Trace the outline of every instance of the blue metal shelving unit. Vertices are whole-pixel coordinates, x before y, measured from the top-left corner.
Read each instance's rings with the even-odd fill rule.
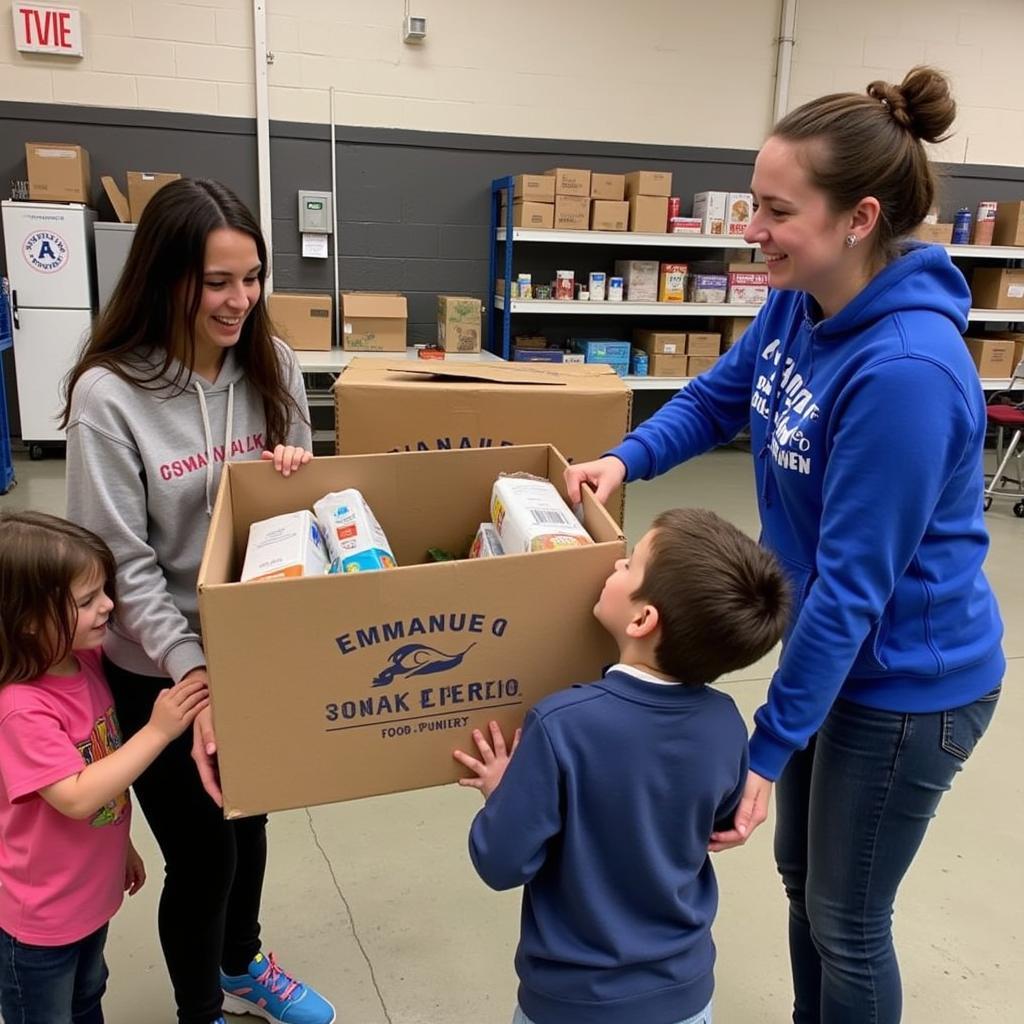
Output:
[[[6,396],[6,384],[3,368],[2,353],[13,346],[13,333],[11,321],[9,284],[7,278],[0,278],[0,495],[6,494],[15,482]]]
[[[490,351],[508,361],[511,355],[511,286],[513,262],[513,233],[511,226],[514,185],[513,175],[493,179],[491,186],[491,205],[488,285],[490,292],[488,296],[488,323],[487,346]],[[504,296],[503,309],[496,309],[495,298],[499,257],[497,236],[503,192],[505,197],[509,225],[506,230],[501,273],[504,280]]]

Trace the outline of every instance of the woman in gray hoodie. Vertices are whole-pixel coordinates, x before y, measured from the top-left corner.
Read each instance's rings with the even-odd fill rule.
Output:
[[[197,576],[220,471],[226,460],[269,459],[285,477],[310,460],[311,430],[301,373],[293,352],[273,336],[262,293],[268,260],[264,241],[252,214],[230,190],[215,181],[182,179],[165,186],[146,204],[123,274],[69,378],[66,410],[68,518],[100,534],[115,553],[120,603],[104,646],[104,662],[125,737],[133,735],[148,719],[156,695],[174,681],[207,676],[196,594]],[[221,812],[212,721],[209,710],[197,719],[193,737],[173,742],[135,784],[135,793],[163,854],[167,870],[159,911],[160,937],[182,1024],[212,1024],[225,1011],[255,1011],[292,1024],[331,1024],[335,1009],[312,989],[296,981],[261,952],[259,914],[266,855],[266,817],[225,822]]]

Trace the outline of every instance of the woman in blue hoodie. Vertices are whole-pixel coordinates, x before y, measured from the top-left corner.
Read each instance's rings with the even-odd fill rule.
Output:
[[[773,784],[777,783],[776,861],[789,899],[795,1024],[893,1024],[901,1019],[902,991],[890,924],[894,898],[940,800],[991,720],[1005,666],[999,610],[981,567],[989,544],[982,516],[985,404],[978,377],[961,338],[971,300],[966,281],[943,249],[905,240],[932,207],[936,184],[921,142],[943,139],[956,114],[946,79],[933,69],[915,68],[899,86],[874,81],[864,94],[831,95],[804,105],[779,122],[756,158],[752,187],[757,208],[745,239],[761,246],[773,291],[752,326],[720,360],[603,458],[566,473],[571,498],[586,481],[602,500],[625,480],[649,479],[750,429],[763,541],[787,566],[798,604],[750,744],[750,775],[732,830],[713,836],[712,851],[742,844],[765,818]]]

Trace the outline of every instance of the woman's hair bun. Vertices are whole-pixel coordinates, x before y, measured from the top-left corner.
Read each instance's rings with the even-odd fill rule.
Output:
[[[956,115],[956,105],[950,92],[949,81],[945,75],[931,67],[919,66],[910,70],[899,86],[879,80],[872,82],[867,89],[868,95],[878,100],[887,107],[894,120],[920,140],[930,143],[944,141]]]

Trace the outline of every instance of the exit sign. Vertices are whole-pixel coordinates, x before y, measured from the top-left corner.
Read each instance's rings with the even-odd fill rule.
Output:
[[[16,2],[12,4],[15,41],[17,50],[24,52],[56,54],[79,57],[83,56],[83,48],[80,12],[78,8]]]

